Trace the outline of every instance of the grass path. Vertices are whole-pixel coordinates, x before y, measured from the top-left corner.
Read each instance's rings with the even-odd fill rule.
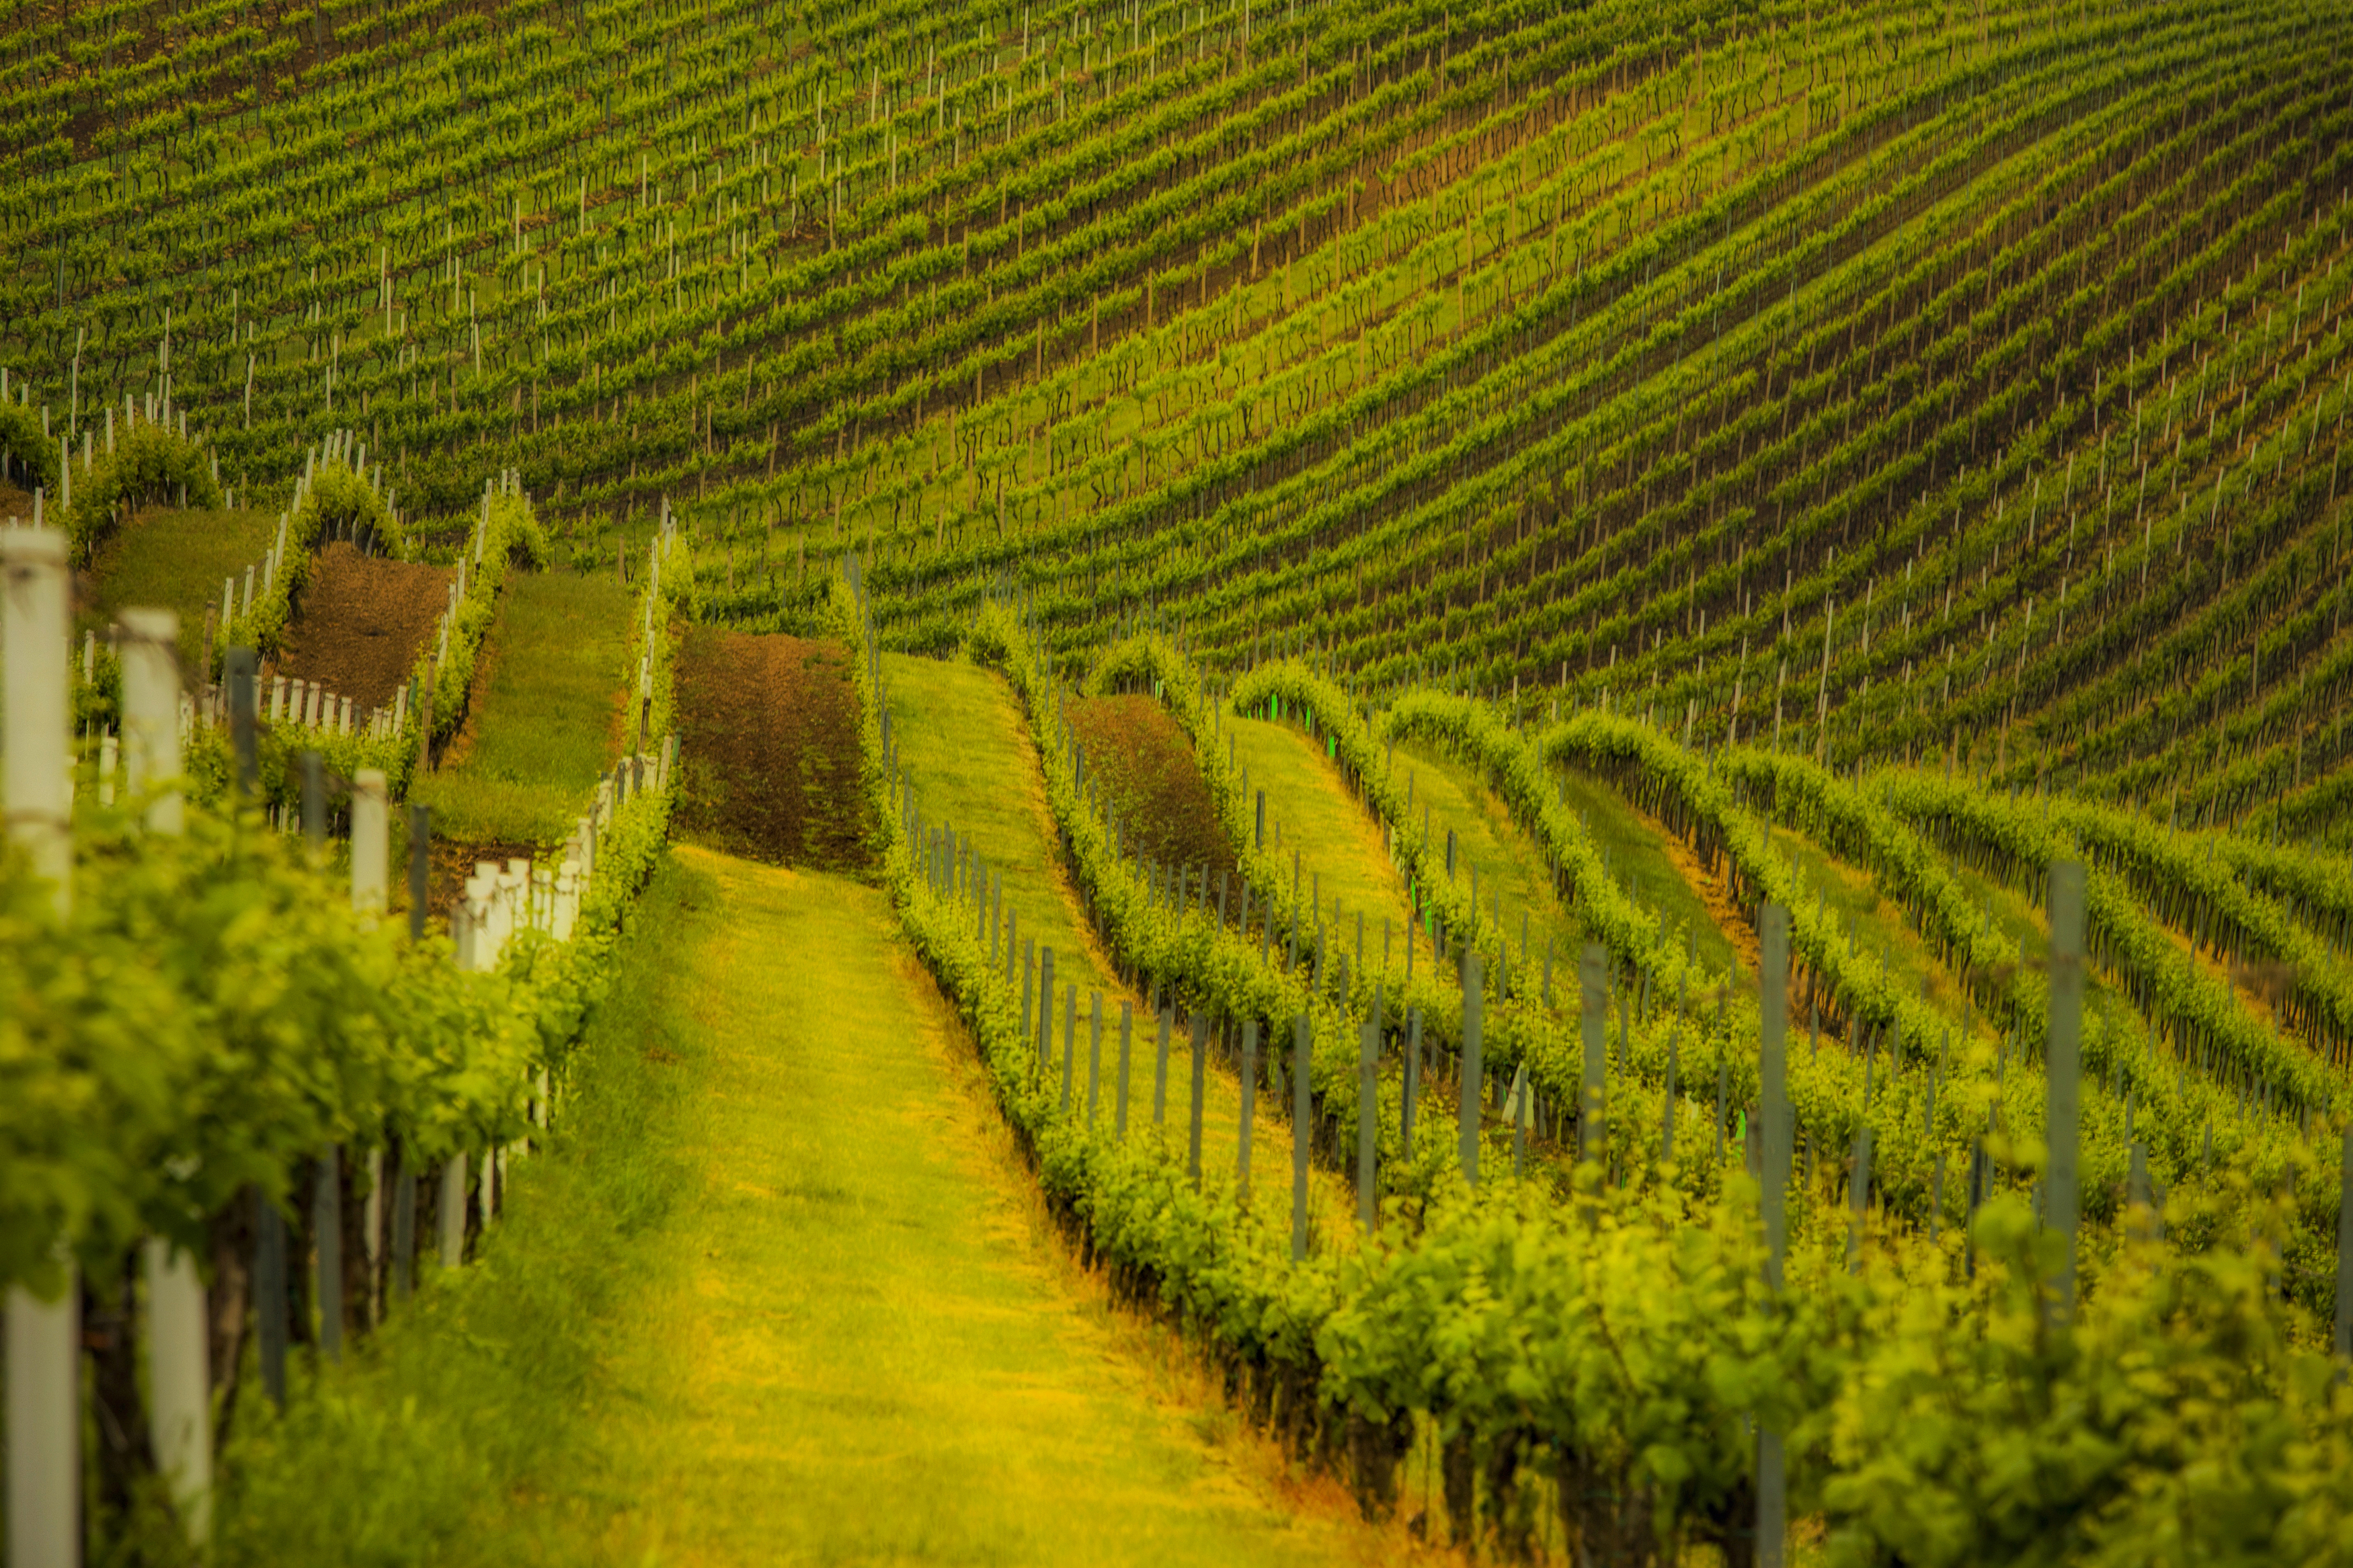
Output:
[[[1073,1100],[1083,1101],[1088,1068],[1092,994],[1102,994],[1105,1017],[1098,1100],[1104,1119],[1113,1116],[1121,1002],[1132,1007],[1130,1129],[1149,1124],[1156,1037],[1149,998],[1128,988],[1088,925],[1079,894],[1061,868],[1039,765],[1011,689],[1001,678],[981,666],[885,655],[882,666],[902,759],[927,823],[947,826],[969,836],[984,862],[1003,873],[1006,908],[1018,912],[1020,940],[1051,946],[1055,952],[1056,1071],[1070,984],[1076,984],[1079,1043],[1073,1064]],[[1291,1212],[1288,1107],[1261,1092],[1254,1114],[1253,1203],[1269,1206],[1270,1223],[1287,1227]],[[1231,1070],[1212,1069],[1204,1077],[1204,1178],[1219,1181],[1235,1169],[1239,1152],[1240,1085]],[[1317,1237],[1342,1242],[1355,1234],[1354,1188],[1319,1168],[1310,1184],[1310,1222]],[[1181,1152],[1186,1139],[1190,1091],[1189,1036],[1181,1021],[1172,1036],[1167,1086],[1167,1134]]]
[[[276,514],[246,509],[226,511],[160,508],[144,509],[101,546],[89,577],[89,594],[76,622],[76,652],[83,630],[95,630],[103,641],[108,625],[126,607],[161,607],[177,612],[181,622],[180,650],[183,667],[193,670],[201,658],[206,607],[218,608],[224,578],[235,577],[242,593],[245,569],[256,564],[275,536]]]
[[[1670,929],[1695,942],[1698,954],[1719,969],[1736,956],[1752,979],[1757,972],[1756,937],[1731,910],[1719,879],[1709,875],[1678,837],[1603,782],[1574,767],[1556,769],[1568,807],[1577,812],[1607,858],[1612,876],[1638,902],[1660,915]]]
[[[1499,921],[1516,954],[1525,944],[1528,968],[1514,973],[1538,974],[1548,942],[1554,957],[1556,997],[1567,976],[1574,973],[1584,938],[1583,923],[1556,896],[1542,848],[1514,819],[1502,798],[1479,777],[1477,770],[1434,745],[1410,743],[1398,745],[1392,767],[1393,779],[1411,800],[1410,826],[1417,834],[1425,819],[1438,850],[1432,863],[1442,867],[1444,837],[1450,828],[1456,833],[1461,880],[1475,869],[1482,913]]]
[[[1293,1484],[1267,1447],[1211,1397],[1169,1336],[1113,1310],[1052,1230],[952,1015],[902,940],[885,896],[848,880],[680,848],[658,875],[622,955],[614,999],[590,1033],[578,1099],[555,1152],[519,1163],[512,1207],[464,1274],[430,1280],[417,1305],[340,1370],[299,1373],[290,1415],[241,1408],[233,1473],[247,1479],[225,1519],[222,1563],[740,1564],[852,1563],[1275,1564],[1374,1561],[1385,1542],[1345,1511],[1330,1482]]]
[[[681,850],[713,883],[713,913],[676,984],[702,1047],[680,1065],[703,1086],[689,1113],[688,1151],[699,1172],[663,1259],[668,1266],[614,1365],[619,1390],[606,1480],[632,1500],[608,1527],[628,1557],[655,1548],[664,1563],[934,1560],[1033,1563],[1305,1561],[1313,1556],[1286,1517],[1249,1494],[1173,1410],[1155,1405],[1083,1300],[1060,1286],[1039,1247],[1012,1173],[991,1157],[993,1112],[957,1089],[958,1026],[903,944],[883,896],[853,884]]]
[[[410,799],[435,808],[436,832],[476,841],[552,843],[563,839],[600,773],[620,750],[617,697],[627,649],[628,600],[612,579],[562,572],[516,573],[506,580],[498,617],[485,638],[467,722],[441,759],[439,771],[415,781]]]
[[[1353,963],[1354,924],[1360,911],[1366,920],[1366,963],[1378,963],[1383,921],[1390,923],[1399,963],[1412,915],[1403,882],[1383,848],[1381,831],[1314,741],[1284,722],[1229,716],[1226,721],[1236,762],[1247,765],[1251,797],[1263,789],[1267,802],[1267,847],[1286,861],[1296,852],[1301,893],[1345,931]]]

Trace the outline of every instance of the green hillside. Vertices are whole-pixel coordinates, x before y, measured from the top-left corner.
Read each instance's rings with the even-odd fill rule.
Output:
[[[258,791],[290,832],[304,747],[324,752],[339,810],[362,766],[435,814],[434,928],[474,866],[582,857],[588,815],[650,791],[659,933],[607,894],[595,928],[630,973],[697,934],[657,1022],[699,1040],[693,1090],[791,1123],[796,1161],[924,1197],[911,1270],[980,1199],[913,1157],[953,1089],[1003,1121],[1008,1163],[1114,1321],[1176,1334],[1195,1436],[1247,1425],[1232,1498],[1201,1481],[1202,1458],[1020,1337],[1064,1309],[1015,1262],[897,1321],[988,1357],[1145,1447],[1077,1480],[1067,1538],[1033,1502],[1076,1438],[992,1408],[952,1451],[965,1492],[1000,1448],[1005,1498],[791,1537],[832,1553],[1338,1556],[1746,1563],[1778,1505],[1801,1563],[2347,1563],[2353,1322],[2353,10],[2316,0],[1805,5],[1779,0],[1027,5],[320,0],[314,7],[16,0],[0,30],[0,510],[41,488],[75,546],[76,731],[90,771],[121,724],[121,612],[175,607],[197,804],[235,822],[231,735],[206,703],[242,645],[296,703],[266,711]],[[767,1452],[728,1404],[723,1496],[681,1551],[752,1561],[763,1485],[881,1496],[913,1474],[910,1391],[865,1422],[841,1357],[878,1354],[876,1324],[835,1304],[761,1389],[881,1468]],[[694,1458],[701,1385],[573,1432],[607,1470],[558,1489],[549,1560],[663,1549],[655,1494]],[[558,1075],[607,1016],[602,947],[575,980],[513,960]],[[1167,1114],[1117,1128],[1096,1005],[1126,1015]],[[669,1303],[713,1219],[659,1231],[609,1297]],[[304,1449],[253,1443],[254,1507],[302,1512]],[[867,1058],[933,1109],[883,1119],[833,1080]],[[730,1212],[754,1267],[778,1278],[807,1237]],[[391,1406],[430,1384],[391,1365],[315,1396]],[[472,1487],[545,1493],[546,1472],[487,1443]],[[824,1016],[840,968],[858,972],[859,1033]],[[393,1121],[308,1120],[360,1147],[399,1135]],[[822,1034],[799,1089],[764,1054]]]

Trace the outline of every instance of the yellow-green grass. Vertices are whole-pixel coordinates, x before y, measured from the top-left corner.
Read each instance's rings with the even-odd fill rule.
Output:
[[[976,665],[885,654],[881,667],[902,764],[927,826],[947,826],[968,837],[986,866],[1003,875],[1005,909],[1018,912],[1020,940],[1055,950],[1054,1075],[1058,1081],[1071,984],[1077,984],[1077,1046],[1071,1062],[1073,1102],[1085,1102],[1094,994],[1103,997],[1104,1026],[1098,1084],[1099,1114],[1107,1121],[1114,1115],[1120,1005],[1131,1011],[1129,1127],[1148,1126],[1158,1036],[1149,996],[1124,984],[1109,954],[1088,928],[1077,891],[1062,869],[1040,766],[1010,689],[999,676]],[[1274,1226],[1290,1226],[1290,1132],[1286,1109],[1261,1092],[1254,1110],[1253,1205]],[[1240,1086],[1232,1072],[1219,1068],[1204,1076],[1204,1180],[1227,1181],[1239,1158]],[[1340,1242],[1353,1235],[1354,1190],[1330,1173],[1318,1171],[1310,1185],[1310,1216],[1315,1233]],[[1180,1152],[1187,1144],[1190,1087],[1189,1037],[1181,1024],[1172,1035],[1165,1134]]]
[[[809,1562],[1311,1563],[1349,1556],[1361,1533],[1327,1513],[1287,1510],[1223,1412],[1177,1403],[1088,1283],[1072,1276],[973,1068],[968,1042],[902,939],[886,896],[846,880],[679,849],[638,914],[557,1151],[518,1170],[512,1216],[491,1231],[482,1262],[432,1288],[406,1330],[300,1394],[287,1423],[253,1422],[237,1455],[253,1476],[227,1519],[226,1562],[765,1563]]]
[[[554,844],[562,840],[619,748],[615,703],[627,652],[628,599],[611,576],[542,573],[512,574],[505,584],[500,616],[484,640],[466,727],[438,772],[413,781],[410,800],[432,807],[436,835],[477,842]]]
[[[1948,858],[1947,867],[1972,901],[1986,911],[1999,931],[2018,946],[2030,963],[2047,952],[2051,939],[2046,910],[2036,899],[1972,868],[1957,858]],[[2128,998],[2095,963],[2086,966],[2084,1005],[2085,1017],[2112,1037],[2126,1037],[2147,1027]]]
[[[1427,821],[1434,852],[1427,863],[1442,868],[1445,835],[1450,828],[1457,835],[1457,882],[1468,887],[1475,872],[1482,923],[1498,921],[1516,956],[1524,944],[1528,966],[1516,972],[1538,977],[1547,947],[1555,954],[1556,981],[1573,968],[1585,934],[1583,925],[1555,894],[1544,851],[1512,817],[1504,802],[1473,769],[1440,747],[1399,744],[1391,762],[1392,781],[1400,793],[1410,792],[1409,830],[1418,836]]]
[[[1958,979],[1927,944],[1899,905],[1882,897],[1873,877],[1866,870],[1830,855],[1809,837],[1777,827],[1770,837],[1774,847],[1795,870],[1809,912],[1818,908],[1842,933],[1852,926],[1857,951],[1873,955],[1903,988],[1925,998],[1951,1020],[1953,1050],[1973,1044],[1994,1045],[1998,1035],[1984,1016],[1969,1005]],[[1793,1027],[1810,1029],[1811,1021],[1793,1012]],[[1971,1023],[1966,1036],[1961,1026],[1965,1016]]]
[[[615,1415],[575,1495],[589,1523],[599,1496],[628,1500],[601,1521],[598,1542],[616,1556],[702,1563],[982,1561],[1037,1563],[1309,1561],[1318,1554],[1289,1521],[1228,1475],[1178,1414],[1143,1397],[1087,1300],[1059,1284],[989,1107],[959,1087],[969,1046],[903,942],[885,896],[841,880],[681,851],[715,883],[713,918],[676,984],[699,1046],[680,1066],[702,1084],[687,1118],[687,1145],[700,1167],[635,1331],[615,1348]]]
[[[276,513],[251,510],[216,510],[152,508],[141,511],[100,546],[90,576],[90,593],[77,617],[78,629],[96,630],[102,641],[109,625],[126,608],[164,608],[180,616],[180,657],[183,668],[193,673],[200,663],[207,607],[218,611],[225,579],[235,578],[241,604],[246,568],[257,565],[275,537]]]
[[[1337,928],[1353,963],[1356,917],[1365,917],[1366,963],[1378,964],[1385,921],[1390,931],[1399,965],[1413,917],[1404,881],[1384,849],[1381,828],[1314,741],[1286,722],[1229,716],[1224,721],[1235,762],[1247,767],[1252,815],[1258,792],[1264,791],[1267,805],[1266,847],[1288,868],[1296,858],[1299,894]]]
[[[1612,875],[1642,906],[1661,917],[1669,931],[1695,944],[1700,959],[1720,970],[1734,962],[1738,939],[1738,954],[1748,974],[1754,975],[1753,939],[1744,931],[1729,931],[1704,895],[1704,875],[1683,845],[1662,826],[1641,812],[1606,784],[1575,769],[1557,770],[1567,806],[1580,814],[1587,828],[1607,855]]]

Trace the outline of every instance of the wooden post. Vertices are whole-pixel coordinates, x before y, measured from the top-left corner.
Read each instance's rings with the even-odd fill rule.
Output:
[[[440,1262],[445,1268],[458,1268],[463,1260],[466,1225],[467,1155],[461,1151],[450,1155],[441,1168],[438,1212],[438,1245]]]
[[[406,1144],[396,1139],[392,1151],[389,1293],[394,1301],[406,1301],[413,1290],[417,1180],[414,1158]]]
[[[351,895],[355,912],[380,915],[385,910],[387,873],[386,777],[381,770],[363,769],[356,772],[352,784]]]
[[[68,655],[69,584],[65,535],[48,529],[0,530],[0,668],[6,670],[5,742],[0,763],[11,837],[27,852],[31,870],[50,884],[54,913],[61,921],[69,911],[71,855],[67,751],[70,722]],[[60,1247],[54,1299],[44,1300],[21,1284],[5,1291],[7,1560],[11,1564],[77,1563],[80,1556],[80,1285],[73,1263]]]
[[[2340,1208],[2333,1345],[2340,1363],[2353,1357],[2353,1130],[2345,1133],[2340,1158]]]
[[[1095,1123],[1099,1097],[1099,1086],[1103,1026],[1103,998],[1100,990],[1092,992],[1090,1058],[1087,1078],[1086,1110],[1088,1126],[1092,1128]]]
[[[191,1544],[201,1548],[208,1542],[212,1479],[209,1346],[205,1289],[192,1256],[156,1237],[142,1243],[149,1319],[147,1340],[152,1450]],[[130,608],[121,616],[123,731],[130,786],[140,792],[179,775],[182,766],[178,723],[179,680],[176,661],[177,616],[170,611]],[[148,831],[169,836],[182,831],[182,802],[176,792],[158,795],[148,806]]]
[[[1077,984],[1071,983],[1067,986],[1064,1027],[1064,1052],[1061,1068],[1060,1111],[1065,1118],[1069,1116],[1071,1107],[1074,1068]]]
[[[1461,1172],[1466,1182],[1475,1187],[1478,1182],[1480,1121],[1484,1082],[1482,1057],[1482,958],[1474,952],[1468,952],[1463,957],[1461,988],[1462,1005],[1461,1086],[1458,1097],[1460,1111],[1459,1145]]]
[[[408,876],[409,905],[409,933],[412,943],[423,941],[427,918],[429,884],[430,828],[431,819],[430,807],[412,805],[409,809],[410,834]],[[405,1167],[412,1182],[413,1172]]]
[[[301,819],[306,847],[314,859],[324,852],[327,807],[323,757],[315,750],[306,750],[301,755],[302,778]]]
[[[312,1226],[314,1237],[314,1296],[319,1316],[319,1349],[329,1361],[340,1360],[343,1334],[343,1288],[341,1176],[341,1146],[330,1145],[315,1163],[312,1205]]]
[[[1292,1259],[1295,1264],[1305,1259],[1308,1245],[1308,1173],[1312,1110],[1311,1068],[1313,1032],[1309,1016],[1303,1012],[1295,1017],[1293,1068],[1293,1204]]]
[[[1040,983],[1038,994],[1037,1047],[1033,1070],[1033,1081],[1041,1077],[1050,1050],[1051,1029],[1050,1005],[1053,984],[1053,950],[1050,947],[1040,947]]]
[[[257,657],[252,648],[230,647],[224,655],[224,676],[232,747],[237,769],[237,784],[241,798],[249,801],[258,791],[258,765],[256,749],[257,701],[256,679]]]
[[[1851,1228],[1848,1256],[1851,1272],[1859,1272],[1862,1261],[1861,1245],[1871,1183],[1870,1172],[1873,1150],[1873,1130],[1866,1121],[1859,1130],[1854,1145],[1853,1165],[1850,1185]]]
[[[1778,1293],[1782,1287],[1786,1247],[1786,1192],[1789,1177],[1791,1132],[1786,1075],[1787,997],[1788,961],[1788,919],[1785,907],[1768,901],[1760,914],[1760,1110],[1763,1161],[1762,1209],[1767,1247],[1767,1277],[1768,1287]],[[1760,1423],[1757,1436],[1757,1568],[1781,1568],[1786,1557],[1787,1522],[1786,1456],[1782,1432]]]
[[[1414,1007],[1409,1013],[1401,1100],[1401,1147],[1404,1163],[1409,1167],[1415,1155],[1415,1132],[1421,1060],[1422,1017],[1419,1008]]]
[[[254,1279],[259,1361],[265,1390],[274,1405],[283,1410],[286,1396],[285,1372],[288,1335],[288,1260],[283,1218],[269,1197],[258,1188],[253,1190],[256,1226]]]
[[[2074,1258],[2079,1200],[2077,1169],[2080,1106],[2081,1016],[2084,974],[2085,872],[2080,861],[2053,862],[2048,871],[2048,910],[2051,932],[2047,1047],[2048,1109],[2046,1129],[2050,1150],[2046,1223],[2063,1237],[2066,1252],[2054,1285],[2055,1310],[2063,1318],[2072,1312],[2075,1269]]]

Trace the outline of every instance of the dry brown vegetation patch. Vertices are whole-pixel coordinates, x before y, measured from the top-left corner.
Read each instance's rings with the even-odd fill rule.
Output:
[[[391,704],[396,691],[404,685],[448,603],[452,570],[364,555],[348,542],[336,542],[322,549],[302,591],[299,609],[269,673],[318,682],[328,691],[351,698],[360,712]]]
[[[859,709],[847,650],[838,643],[696,626],[685,628],[676,664],[681,773],[676,817],[679,831],[717,848],[770,863],[857,873],[871,869],[871,824],[862,776]]]
[[[1218,819],[1210,793],[1186,733],[1158,700],[1139,693],[1085,699],[1071,705],[1070,714],[1097,781],[1123,827],[1130,851],[1164,864],[1208,868],[1210,880],[1237,868],[1233,851]]]

